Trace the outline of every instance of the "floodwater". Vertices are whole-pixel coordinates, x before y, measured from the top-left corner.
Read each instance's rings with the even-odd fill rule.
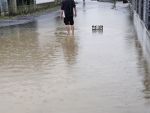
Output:
[[[59,17],[59,11],[56,11],[42,15],[34,19],[34,21],[27,24],[1,28],[0,31],[0,112],[3,113],[150,113],[150,65],[148,60],[145,56],[145,53],[137,39],[136,34],[134,30],[132,21],[129,15],[127,4],[117,3],[117,9],[112,9],[112,3],[104,3],[93,1],[87,1],[83,5],[82,1],[78,1],[77,8],[78,14],[75,20],[75,36],[66,36],[65,27],[62,20]],[[104,27],[103,31],[92,31],[92,25],[103,25]]]

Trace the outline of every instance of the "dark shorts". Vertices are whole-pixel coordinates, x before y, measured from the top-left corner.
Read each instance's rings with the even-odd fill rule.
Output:
[[[71,17],[65,17],[64,20],[65,25],[74,25],[74,23],[73,16],[69,16]]]

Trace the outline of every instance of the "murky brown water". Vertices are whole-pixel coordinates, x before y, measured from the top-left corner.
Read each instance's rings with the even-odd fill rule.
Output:
[[[88,1],[84,4],[80,0],[77,7],[78,9],[78,16],[75,20],[75,37],[69,36],[68,38],[65,33],[65,28],[63,22],[58,17],[58,11],[44,15],[35,19],[35,21],[28,24],[17,26],[2,28],[0,30],[0,107],[0,112],[3,113],[150,113],[150,70],[148,61],[145,57],[142,49],[137,39],[126,6],[119,3],[117,5],[117,9],[111,9],[112,5],[109,3],[92,2]],[[93,25],[104,25],[104,32],[92,32],[91,27]]]

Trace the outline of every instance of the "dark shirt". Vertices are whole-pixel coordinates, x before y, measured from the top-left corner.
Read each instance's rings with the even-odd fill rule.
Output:
[[[74,0],[63,0],[61,4],[61,10],[64,10],[65,16],[66,17],[74,16],[73,15],[73,8],[77,7],[76,6]]]

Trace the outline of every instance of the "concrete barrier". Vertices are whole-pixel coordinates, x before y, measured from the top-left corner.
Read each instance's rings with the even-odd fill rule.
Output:
[[[147,29],[144,22],[141,20],[139,16],[136,12],[137,11],[134,11],[133,16],[133,20],[135,28],[138,38],[139,41],[141,45],[142,46],[144,51],[147,51],[144,53],[148,53],[149,56],[150,54],[150,33]]]

